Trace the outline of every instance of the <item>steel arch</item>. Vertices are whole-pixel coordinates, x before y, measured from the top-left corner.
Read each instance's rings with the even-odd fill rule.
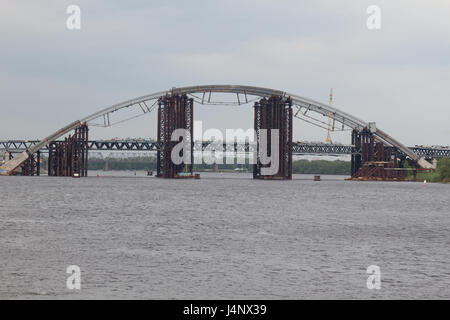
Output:
[[[368,123],[356,117],[327,104],[283,91],[268,88],[240,85],[202,85],[177,88],[150,94],[139,97],[122,102],[96,112],[88,116],[76,121],[57,131],[36,145],[31,147],[25,152],[4,164],[0,169],[0,174],[9,174],[23,163],[32,154],[36,152],[53,140],[57,139],[75,128],[85,122],[89,122],[119,110],[151,100],[156,99],[167,94],[176,93],[182,94],[207,93],[231,93],[262,97],[268,97],[272,95],[277,95],[285,97],[291,97],[293,104],[324,116],[330,116],[336,121],[350,128],[360,130],[367,126]],[[379,139],[389,145],[397,148],[410,158],[415,161],[423,168],[431,168],[431,164],[419,156],[410,149],[378,128],[373,134]]]

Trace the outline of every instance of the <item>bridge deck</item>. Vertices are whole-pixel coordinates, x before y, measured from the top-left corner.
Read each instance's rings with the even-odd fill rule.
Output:
[[[89,150],[94,151],[157,151],[159,147],[157,141],[145,140],[140,141],[132,140],[94,140],[89,142]],[[293,142],[293,154],[298,155],[349,155],[360,152],[352,145],[330,144],[299,142]],[[0,141],[0,152],[20,153],[39,143],[39,140],[10,140],[6,141]],[[430,158],[450,157],[450,148],[442,147],[423,147],[417,146],[408,148],[421,157]],[[253,150],[251,145],[238,144],[224,145],[222,150],[240,152],[249,152]],[[201,149],[199,143],[194,144],[194,150],[204,150],[211,144],[204,141]],[[48,144],[40,151],[48,152]]]

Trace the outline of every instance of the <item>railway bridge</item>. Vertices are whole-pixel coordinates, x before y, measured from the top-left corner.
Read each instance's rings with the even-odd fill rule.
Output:
[[[98,151],[151,152],[156,152],[161,149],[157,141],[151,140],[109,139],[111,140],[88,140],[88,151]],[[353,145],[307,142],[292,142],[292,151],[293,155],[313,155],[336,156],[357,154],[361,152]],[[40,140],[0,140],[0,153],[11,153],[11,159],[14,154],[21,153],[40,143]],[[416,146],[408,148],[418,155],[428,160],[445,157],[450,157],[450,147],[438,146]],[[222,147],[225,152],[230,151],[240,153],[246,153],[254,151],[251,144],[228,144],[224,143]],[[207,150],[211,142],[201,142],[203,143],[194,142],[194,151],[198,151]],[[50,145],[46,145],[40,149],[41,153],[48,153]],[[63,140],[56,140],[55,143],[63,143]],[[406,158],[405,154],[401,155]]]

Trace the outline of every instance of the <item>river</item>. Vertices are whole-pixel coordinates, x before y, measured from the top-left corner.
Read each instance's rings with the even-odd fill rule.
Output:
[[[166,180],[148,176],[143,172],[90,172],[90,178],[20,177],[0,177],[0,299],[321,299],[362,299],[427,298],[450,299],[450,185],[407,182],[363,182],[345,181],[343,176],[322,176],[322,182],[313,181],[312,175],[294,175],[292,181],[254,181],[248,173],[201,173],[201,180]],[[66,286],[68,265],[78,265],[81,271],[81,290],[69,290]],[[379,266],[381,273],[381,289],[368,290],[366,283],[369,276],[366,271],[369,265]]]

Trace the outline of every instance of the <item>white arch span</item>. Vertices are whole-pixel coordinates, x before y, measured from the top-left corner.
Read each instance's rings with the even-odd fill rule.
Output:
[[[96,119],[103,117],[119,110],[150,101],[170,93],[188,94],[203,93],[203,98],[205,94],[217,93],[228,93],[241,94],[246,96],[268,97],[272,95],[277,95],[291,98],[294,105],[301,108],[309,112],[315,112],[324,116],[331,116],[336,121],[347,127],[360,130],[368,126],[368,123],[354,116],[329,105],[313,100],[293,94],[278,90],[260,87],[236,85],[205,85],[201,86],[195,86],[176,88],[147,95],[128,100],[101,110],[68,125],[52,134],[38,144],[7,162],[0,169],[0,174],[5,175],[10,174],[33,154],[49,143],[61,137],[85,122],[90,122]],[[423,158],[421,158],[406,146],[396,140],[380,129],[376,129],[374,135],[380,140],[399,149],[410,158],[415,161],[423,168],[430,168],[433,166]]]

